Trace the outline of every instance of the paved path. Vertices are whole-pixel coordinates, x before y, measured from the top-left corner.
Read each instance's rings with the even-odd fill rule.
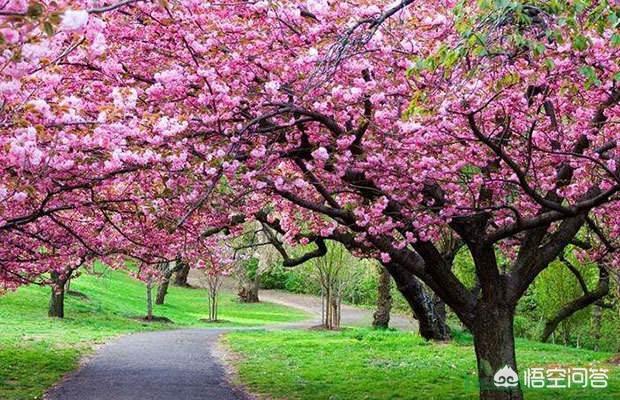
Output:
[[[226,382],[224,370],[215,356],[211,352],[217,342],[217,336],[224,330],[214,329],[184,329],[178,330],[135,334],[124,336],[103,346],[92,359],[88,360],[85,366],[49,392],[46,399],[55,400],[239,400],[244,399],[243,395],[234,391]]]
[[[48,393],[45,400],[243,400],[245,396],[228,385],[225,372],[217,356],[212,353],[216,346],[219,335],[232,329],[180,329],[168,331],[140,333],[124,336],[105,345],[75,373],[71,375]],[[301,309],[312,314],[312,318],[304,322],[270,326],[266,329],[300,328],[318,325],[320,321],[320,299],[313,296],[297,295],[279,291],[260,291],[261,301],[267,301]],[[372,311],[343,305],[342,316],[343,325],[369,325],[372,317]],[[392,316],[391,326],[410,330],[416,327],[410,319],[400,316]]]
[[[259,290],[259,296],[260,300],[303,310],[315,316],[307,325],[312,324],[316,325],[320,324],[321,306],[321,301],[319,297],[308,295],[295,294],[283,291],[275,290]],[[341,324],[344,326],[371,326],[373,311],[368,309],[346,305],[342,304],[342,309]],[[414,319],[405,316],[392,313],[390,320],[390,327],[410,331],[416,329],[417,325]]]

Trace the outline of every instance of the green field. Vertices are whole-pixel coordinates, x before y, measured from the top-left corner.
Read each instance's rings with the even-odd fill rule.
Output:
[[[240,380],[252,393],[259,393],[270,399],[337,400],[367,400],[407,399],[434,400],[477,399],[476,363],[470,337],[462,335],[451,343],[429,343],[412,333],[392,331],[376,331],[355,328],[339,332],[311,331],[286,331],[270,332],[258,331],[229,333],[224,340],[228,347],[240,357],[235,357]],[[609,387],[605,389],[526,389],[526,399],[601,400],[620,399],[620,368],[605,363],[612,354],[519,340],[517,352],[520,368],[551,366],[595,366],[609,369]]]
[[[304,313],[281,306],[266,303],[252,304],[238,304],[231,293],[222,293],[219,314],[224,323],[210,324],[198,321],[208,315],[206,290],[171,287],[165,305],[154,307],[154,315],[170,318],[175,324],[145,323],[137,319],[146,313],[145,297],[146,293],[145,285],[121,272],[108,270],[100,266],[101,277],[85,274],[72,282],[71,289],[84,294],[87,298],[67,295],[64,320],[47,318],[47,310],[50,288],[34,286],[24,287],[15,292],[0,296],[0,400],[20,400],[40,398],[45,389],[58,380],[61,376],[77,367],[80,357],[90,352],[94,344],[103,342],[113,336],[132,332],[190,326],[207,327],[254,326],[302,320],[307,317]]]

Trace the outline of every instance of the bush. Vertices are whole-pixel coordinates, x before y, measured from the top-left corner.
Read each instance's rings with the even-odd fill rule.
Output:
[[[281,264],[275,264],[273,267],[261,274],[260,279],[260,287],[264,289],[279,289],[281,290],[286,288],[286,283],[288,279],[289,275],[289,271],[283,268]]]

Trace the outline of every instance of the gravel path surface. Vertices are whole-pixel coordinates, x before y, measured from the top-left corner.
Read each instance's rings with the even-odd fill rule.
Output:
[[[214,353],[219,335],[232,329],[180,329],[176,330],[126,335],[101,347],[92,358],[88,359],[83,367],[49,391],[45,400],[245,400],[245,396],[231,387],[227,382],[225,371],[218,357]],[[318,325],[320,321],[320,299],[314,296],[298,295],[280,291],[264,290],[259,293],[261,300],[301,309],[314,316],[305,322],[270,326],[266,329],[303,328]],[[342,314],[342,324],[369,326],[372,319],[372,311],[351,306],[343,305]],[[389,325],[401,329],[411,330],[415,328],[415,321],[402,316],[393,315]]]

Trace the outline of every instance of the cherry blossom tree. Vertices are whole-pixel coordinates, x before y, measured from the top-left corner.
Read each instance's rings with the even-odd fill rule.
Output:
[[[196,239],[237,228],[239,222],[257,219],[277,233],[275,243],[288,267],[326,254],[325,240],[338,241],[355,254],[376,258],[385,266],[418,317],[422,334],[428,338],[446,338],[445,324],[437,323],[438,305],[425,289],[429,288],[451,308],[473,335],[483,399],[521,399],[520,387],[496,390],[492,375],[506,365],[517,370],[512,329],[515,306],[534,279],[571,244],[581,248],[583,257],[599,261],[613,259],[619,230],[617,123],[620,116],[618,2],[428,1],[403,0],[387,5],[364,0],[345,2],[280,0],[225,4],[188,0],[158,3],[144,2],[102,3],[100,12],[78,2],[58,5],[57,11],[10,2],[2,14],[4,71],[0,94],[4,100],[2,145],[3,231],[16,236],[16,227],[50,225],[63,237],[73,236],[50,218],[68,207],[86,216],[98,209],[83,193],[93,191],[98,202],[112,201],[126,192],[118,189],[129,183],[140,218],[126,217],[127,232],[151,231],[159,253],[178,256],[182,231]],[[464,245],[473,257],[478,282],[473,288],[465,286],[450,269],[454,255]],[[280,242],[314,244],[317,249],[291,259]],[[131,251],[154,257],[152,246],[131,246]],[[49,271],[50,265],[32,262],[27,271]],[[41,246],[36,240],[26,250],[33,254]],[[54,203],[44,200],[53,192]]]

